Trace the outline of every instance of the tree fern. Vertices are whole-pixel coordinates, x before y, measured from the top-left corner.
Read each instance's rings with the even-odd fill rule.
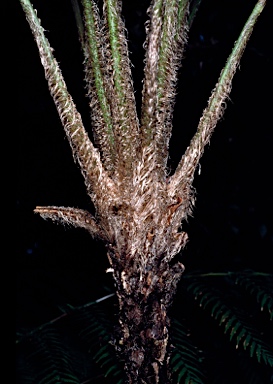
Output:
[[[172,314],[170,366],[174,383],[222,383],[233,384],[232,377],[239,376],[242,383],[253,384],[267,384],[272,370],[272,323],[268,318],[265,323],[260,310],[253,316],[253,303],[248,301],[248,291],[241,290],[236,282],[242,276],[259,280],[264,290],[271,285],[271,275],[246,271],[241,273],[195,274],[185,275],[178,293],[178,300],[174,306]],[[62,306],[62,315],[43,325],[31,330],[21,330],[17,345],[17,366],[18,384],[29,384],[43,382],[44,377],[56,384],[59,379],[85,382],[95,380],[96,375],[102,375],[107,383],[120,384],[126,381],[124,376],[122,350],[117,358],[113,343],[118,334],[115,311],[116,302],[112,300],[110,295],[79,307]],[[228,355],[223,355],[213,344],[222,332],[223,341],[222,348],[229,350]],[[209,342],[201,336],[208,334],[208,320],[210,316],[213,322],[209,332]],[[181,314],[181,300],[183,294],[183,314]],[[198,316],[198,322],[193,323],[193,316]],[[192,313],[191,307],[196,307],[196,313]],[[238,346],[234,348],[234,340]]]
[[[74,157],[81,169],[87,192],[95,209],[95,215],[81,209],[51,206],[37,206],[35,211],[44,218],[86,229],[92,236],[101,240],[105,245],[109,262],[108,272],[113,274],[119,306],[119,339],[115,340],[116,351],[122,350],[128,383],[168,383],[170,379],[168,363],[170,354],[168,313],[179,281],[185,268],[182,263],[173,258],[186,246],[188,237],[181,226],[191,212],[195,199],[193,185],[195,171],[217,123],[222,116],[231,90],[231,84],[242,55],[258,18],[265,6],[265,0],[258,0],[232,49],[200,119],[197,130],[174,172],[170,176],[167,166],[176,85],[189,27],[199,2],[186,0],[153,0],[149,6],[146,32],[143,88],[140,120],[137,116],[125,26],[122,16],[122,3],[118,0],[104,0],[100,8],[94,0],[82,0],[80,6],[73,0],[79,32],[79,37],[85,60],[85,76],[90,105],[94,144],[90,139],[72,97],[69,93],[61,71],[40,21],[29,0],[19,0],[36,42],[50,92],[55,104]],[[271,363],[271,356],[264,346],[250,332],[245,324],[236,336],[238,343],[243,342],[246,348],[251,341],[251,348],[268,363]],[[208,293],[203,300],[205,305],[213,303],[212,314],[222,322],[225,316],[234,320],[227,308],[218,305],[214,297]],[[103,346],[99,351],[98,362],[109,363],[108,354]],[[184,376],[185,370],[179,372],[179,380]],[[87,329],[87,336],[93,338],[93,333]],[[244,339],[244,329],[248,332]]]

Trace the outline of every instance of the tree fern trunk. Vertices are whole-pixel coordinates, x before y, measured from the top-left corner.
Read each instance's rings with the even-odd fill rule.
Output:
[[[128,384],[144,383],[149,384],[162,383],[167,384],[171,383],[171,378],[169,372],[168,363],[170,354],[169,333],[170,321],[168,315],[168,310],[171,304],[176,288],[178,282],[184,269],[183,265],[179,262],[170,268],[168,263],[164,262],[160,263],[152,269],[144,271],[139,270],[136,262],[127,256],[128,263],[126,269],[120,268],[120,263],[116,261],[121,259],[119,255],[111,255],[111,251],[108,255],[113,265],[115,265],[114,274],[119,302],[119,312],[120,332],[118,340],[116,342],[116,348],[125,364],[125,370]]]
[[[123,350],[125,362],[125,370],[127,377],[127,382],[131,384],[135,383],[170,383],[168,371],[168,331],[169,321],[167,316],[165,307],[160,303],[156,294],[148,298],[148,302],[145,302],[137,293],[127,297],[119,294],[121,303],[120,314],[120,318],[122,333]]]

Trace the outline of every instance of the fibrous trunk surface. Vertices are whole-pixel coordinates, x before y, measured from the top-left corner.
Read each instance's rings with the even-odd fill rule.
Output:
[[[173,267],[169,267],[168,263],[162,263],[144,272],[142,276],[136,272],[137,269],[133,261],[128,256],[128,262],[126,273],[115,265],[114,277],[117,285],[117,294],[119,301],[119,311],[120,333],[116,348],[121,353],[121,357],[125,362],[125,370],[127,378],[127,383],[133,384],[140,383],[162,383],[167,384],[172,382],[168,370],[168,364],[170,348],[169,339],[169,331],[170,321],[168,315],[168,310],[171,304],[176,288],[178,282],[184,269],[182,263],[177,263]],[[117,256],[111,255],[110,251],[108,255],[112,260],[117,260]]]

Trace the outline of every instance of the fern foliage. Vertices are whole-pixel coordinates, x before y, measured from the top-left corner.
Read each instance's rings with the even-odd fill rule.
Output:
[[[58,318],[35,329],[28,332],[22,331],[18,332],[17,349],[17,368],[18,384],[55,384],[64,383],[79,384],[85,382],[95,383],[97,379],[102,380],[109,378],[110,382],[114,384],[121,384],[123,381],[122,362],[118,361],[114,348],[111,344],[111,340],[113,333],[113,323],[110,319],[107,306],[103,306],[93,303],[89,303],[81,308],[75,308],[70,305],[65,305],[60,308],[62,313]],[[109,381],[102,381],[106,383]]]
[[[72,357],[71,351],[64,345],[61,334],[57,331],[56,327],[48,326],[36,333],[34,337],[28,340],[28,342],[24,347],[27,349],[21,350],[18,354],[18,369],[17,373],[20,379],[19,383],[32,384],[46,384],[61,383],[80,384],[80,381],[73,367],[74,356]]]
[[[235,340],[235,346],[237,350],[240,347],[247,351],[251,357],[255,357],[259,363],[262,361],[272,367],[273,367],[273,351],[271,346],[264,339],[262,329],[257,328],[250,318],[250,314],[246,312],[237,297],[236,300],[231,298],[228,289],[230,289],[235,282],[240,280],[243,285],[243,280],[239,277],[233,282],[229,281],[226,285],[222,287],[222,291],[208,283],[197,280],[188,285],[187,290],[193,295],[199,306],[208,311],[213,319],[215,319],[229,337],[230,342]],[[268,295],[264,293],[266,291],[262,290],[256,293],[258,297],[268,298]]]
[[[73,324],[80,339],[83,341],[96,364],[102,369],[105,377],[110,377],[112,383],[119,384],[123,382],[122,362],[118,361],[112,341],[113,333],[114,329],[106,310],[100,306],[94,306],[90,311],[90,307],[76,312],[73,316]]]
[[[273,281],[272,276],[265,278],[265,276],[254,276],[247,273],[236,276],[236,283],[243,288],[249,293],[254,296],[261,310],[267,312],[271,320],[273,320],[273,299],[272,295],[273,289]]]
[[[261,311],[261,302],[270,302],[273,296],[272,285],[272,275],[250,271],[234,272],[189,274],[182,280],[180,298],[188,302],[187,312],[189,317],[188,322],[191,326],[196,341],[200,342],[200,346],[204,351],[204,364],[209,382],[217,384],[243,383],[264,384],[269,383],[273,376],[273,354],[272,321],[268,315],[270,306],[267,311]],[[249,290],[251,280],[256,285],[256,289]]]
[[[175,382],[179,383],[192,384],[204,384],[204,368],[202,363],[203,359],[201,352],[193,342],[189,336],[189,331],[184,324],[180,322],[175,318],[172,324],[173,335],[172,337],[173,349],[172,354],[170,362],[171,368],[175,377]]]

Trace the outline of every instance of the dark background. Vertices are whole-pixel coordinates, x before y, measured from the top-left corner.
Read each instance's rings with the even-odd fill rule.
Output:
[[[63,227],[43,220],[32,212],[36,205],[57,205],[91,209],[91,203],[86,194],[83,180],[78,165],[74,163],[69,146],[47,86],[35,43],[19,3],[13,5],[17,32],[16,51],[16,69],[13,75],[17,85],[14,94],[16,105],[10,117],[18,145],[16,164],[16,235],[14,239],[14,251],[17,274],[17,322],[19,327],[35,326],[47,321],[59,313],[57,306],[63,303],[80,305],[103,296],[113,289],[112,278],[105,273],[108,263],[103,246],[94,240],[83,230]],[[188,231],[190,240],[181,257],[188,273],[195,270],[206,271],[223,271],[252,269],[258,271],[273,272],[272,175],[273,156],[272,103],[272,70],[273,66],[272,47],[272,2],[268,3],[259,19],[243,56],[240,67],[235,76],[228,106],[223,119],[219,122],[201,161],[201,174],[195,177],[194,186],[198,193],[193,217],[183,227]],[[177,102],[174,114],[174,129],[170,147],[170,168],[174,169],[195,131],[200,117],[223,66],[255,2],[247,0],[235,1],[203,0],[190,32],[178,88]],[[70,1],[59,0],[33,1],[61,68],[69,90],[83,118],[86,128],[90,133],[88,101],[85,95],[83,76],[83,60]],[[124,14],[128,33],[137,101],[140,101],[144,51],[142,47],[145,38],[144,25],[148,1],[124,1]]]

